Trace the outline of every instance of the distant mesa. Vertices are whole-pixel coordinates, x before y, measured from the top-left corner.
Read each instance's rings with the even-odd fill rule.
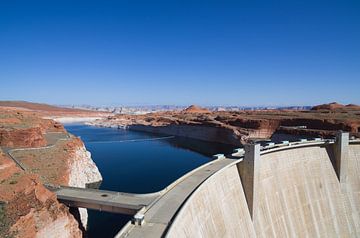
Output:
[[[109,113],[94,111],[90,110],[70,108],[50,105],[41,103],[36,103],[24,101],[0,101],[0,109],[3,109],[17,111],[27,111],[34,112],[42,116],[58,117],[67,116],[80,117],[84,117],[99,116],[108,115]]]
[[[18,108],[23,109],[34,111],[38,111],[57,112],[64,112],[62,111],[71,112],[89,112],[87,111],[78,109],[66,108],[56,106],[40,103],[36,103],[24,101],[0,101],[0,107]]]
[[[360,110],[360,106],[355,104],[350,104],[344,105],[336,102],[332,102],[332,103],[318,105],[313,107],[311,110],[327,110],[331,111],[340,110]]]
[[[195,105],[192,105],[190,106],[182,111],[182,112],[187,113],[211,113],[208,109],[200,107]]]
[[[345,107],[349,109],[358,110],[360,110],[360,105],[352,104],[347,104]]]

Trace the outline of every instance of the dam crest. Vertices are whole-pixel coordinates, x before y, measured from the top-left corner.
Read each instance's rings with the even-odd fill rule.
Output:
[[[309,141],[303,140],[291,143],[272,144],[262,147],[258,144],[251,144],[245,145],[244,149],[238,149],[228,158],[217,154],[218,159],[212,161],[188,173],[159,193],[159,197],[151,204],[138,211],[133,221],[128,223],[115,237],[255,237],[360,237],[360,140],[349,140],[349,133],[338,133],[336,140],[325,140],[317,139]]]

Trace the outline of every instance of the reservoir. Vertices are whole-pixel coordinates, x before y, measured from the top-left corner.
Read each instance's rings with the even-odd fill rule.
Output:
[[[87,150],[91,152],[92,158],[96,164],[103,178],[100,189],[132,193],[149,193],[158,191],[164,188],[177,179],[188,172],[211,160],[211,156],[218,153],[228,154],[235,148],[232,146],[216,143],[207,142],[186,138],[157,134],[131,131],[123,129],[104,128],[82,125],[69,124],[65,126],[68,132],[80,137],[85,144]],[[87,237],[91,238],[96,237],[112,237],[132,218],[129,216],[88,210],[89,215]]]

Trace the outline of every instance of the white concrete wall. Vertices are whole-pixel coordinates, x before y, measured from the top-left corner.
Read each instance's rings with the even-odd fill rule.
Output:
[[[360,237],[360,145],[349,145],[349,152],[348,157],[349,155],[347,166],[348,166],[347,171],[348,176],[347,177],[346,190],[345,195],[348,200],[351,207],[351,215],[353,219],[355,224],[358,237]]]
[[[251,220],[240,178],[236,166],[229,167],[217,173],[204,182],[190,197],[177,215],[167,234],[167,237],[360,237],[359,229],[360,193],[360,145],[349,145],[349,181],[346,194],[341,192],[340,184],[325,147],[307,147],[280,151],[262,155],[261,159],[258,185],[255,189],[257,200],[255,204],[253,221]]]
[[[261,166],[259,187],[257,188],[258,196],[257,206],[254,215],[254,227],[256,231],[257,237],[356,237],[354,227],[354,223],[350,215],[349,204],[346,203],[341,191],[339,182],[327,152],[325,148],[317,147],[307,147],[305,148],[281,151],[261,156]]]
[[[183,237],[212,237],[216,238],[221,237],[255,237],[255,234],[246,202],[240,179],[236,166],[232,166],[219,172],[208,179],[194,192],[178,214],[166,237],[174,238]]]

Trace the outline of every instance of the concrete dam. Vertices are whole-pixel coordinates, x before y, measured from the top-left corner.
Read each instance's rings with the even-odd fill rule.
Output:
[[[120,230],[116,237],[166,237],[170,238],[185,237],[360,237],[360,140],[349,140],[349,133],[338,133],[336,140],[302,140],[298,142],[284,142],[280,144],[269,143],[266,147],[259,144],[248,144],[242,149],[238,149],[230,156],[217,155],[216,159],[192,171],[180,178],[163,190],[149,195],[145,201],[143,195],[132,195],[131,202],[126,205],[126,201],[131,195],[122,195],[126,198],[120,202],[123,206],[134,206],[133,219]],[[93,204],[87,208],[96,209]],[[67,198],[70,205],[71,198]],[[108,200],[107,205],[112,204]],[[138,205],[135,201],[141,201]]]
[[[244,151],[240,149],[229,158],[221,157],[193,171],[176,181],[162,192],[158,199],[148,206],[139,211],[134,220],[126,225],[116,237],[273,237],[360,237],[360,140],[349,140],[348,133],[340,133],[335,141],[304,141],[296,143],[286,143],[262,147],[258,144],[245,145]]]

